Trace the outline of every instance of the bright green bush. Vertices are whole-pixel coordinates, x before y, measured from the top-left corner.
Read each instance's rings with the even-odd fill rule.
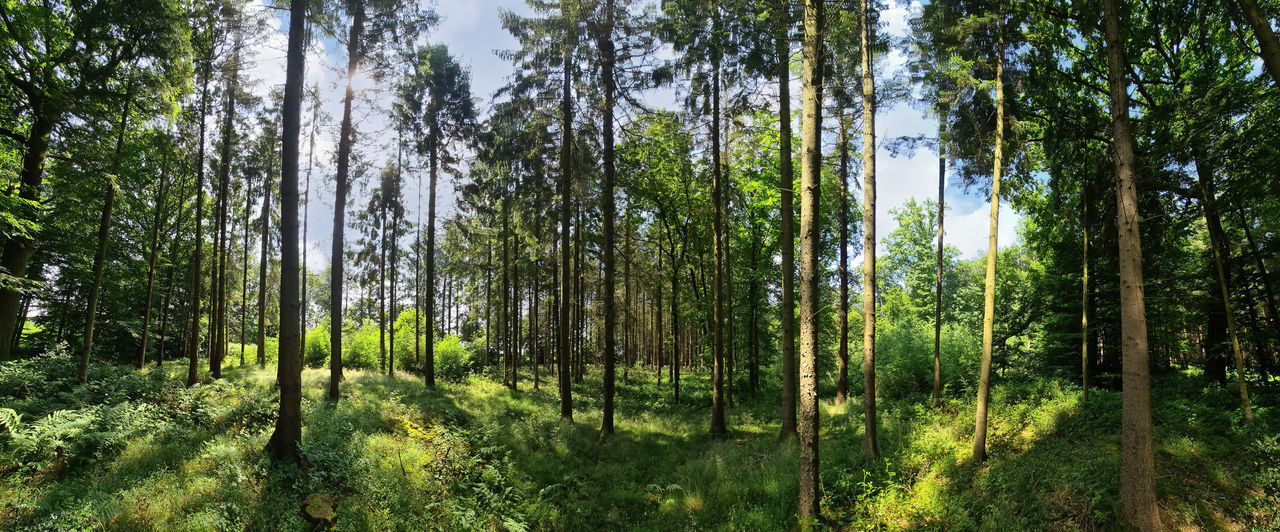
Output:
[[[435,344],[434,359],[437,377],[448,380],[459,381],[463,380],[476,370],[477,357],[463,344],[458,336],[448,335]]]
[[[877,353],[877,385],[880,392],[888,397],[904,397],[917,393],[931,393],[933,377],[934,328],[932,324],[909,316],[881,327],[876,343]],[[940,356],[943,388],[952,394],[967,391],[975,385],[981,351],[980,336],[962,328],[947,324],[942,328]]]
[[[307,332],[306,341],[304,348],[304,361],[307,366],[313,368],[327,367],[331,355],[329,319],[326,315],[318,325]]]
[[[379,367],[380,349],[380,342],[378,326],[376,320],[365,320],[356,330],[345,335],[346,343],[342,357],[343,368],[364,369],[375,369]]]

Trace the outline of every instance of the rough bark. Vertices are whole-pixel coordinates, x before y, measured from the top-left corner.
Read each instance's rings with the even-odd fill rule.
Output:
[[[823,0],[804,0],[804,34],[802,50],[803,64],[801,153],[800,224],[801,267],[800,280],[800,389],[799,440],[800,446],[798,516],[802,528],[807,529],[816,525],[820,495],[819,454],[818,358],[819,280],[819,258],[820,254],[819,227],[821,154],[821,121],[823,56],[822,43],[824,19]]]
[[[720,83],[720,66],[717,59],[713,59],[712,88],[712,119],[711,123],[712,163],[712,212],[713,280],[712,411],[709,432],[714,439],[727,437],[725,414],[724,368],[725,350],[724,340],[725,300],[723,272],[725,268],[724,231],[724,185],[721,163],[719,117],[721,112]],[[718,7],[715,26],[719,26]]]
[[[848,391],[848,356],[849,352],[848,331],[849,298],[848,251],[849,240],[848,221],[849,208],[848,193],[849,171],[848,122],[842,108],[838,118],[839,130],[838,135],[840,188],[838,192],[839,209],[838,214],[839,232],[839,264],[838,269],[839,281],[838,356],[837,361],[838,367],[837,382],[834,403],[841,406],[847,401]]]
[[[1280,42],[1272,29],[1271,22],[1261,11],[1256,0],[1237,0],[1243,13],[1244,17],[1250,26],[1260,46],[1260,56],[1267,70],[1277,85],[1280,86]]]
[[[942,386],[940,354],[941,334],[941,317],[943,278],[944,244],[945,187],[946,169],[946,135],[947,113],[945,109],[940,113],[938,139],[939,145],[938,198],[938,223],[935,288],[934,331],[935,335],[934,342],[933,377],[932,399],[936,402],[940,399]]]
[[[191,387],[198,383],[198,360],[200,341],[201,305],[203,288],[200,276],[203,260],[203,209],[205,201],[204,176],[205,170],[205,143],[208,88],[212,58],[210,52],[204,59],[205,64],[202,70],[200,109],[199,114],[199,136],[197,150],[196,175],[196,184],[197,191],[195,220],[194,251],[191,266],[191,322],[187,334],[185,350],[188,356],[188,372],[186,386]]]
[[[876,221],[875,92],[874,67],[871,52],[872,30],[868,22],[869,0],[860,0],[860,45],[862,105],[863,120],[864,212],[863,318],[864,322],[863,340],[864,412],[864,439],[863,452],[866,459],[875,459],[878,454],[875,364],[876,284]]]
[[[615,367],[615,279],[614,226],[615,208],[614,187],[615,171],[614,156],[614,114],[615,96],[613,28],[614,0],[604,0],[604,23],[596,39],[601,59],[601,77],[603,98],[601,130],[603,134],[603,167],[601,199],[603,232],[601,244],[603,251],[603,283],[601,296],[603,304],[603,346],[604,368],[603,387],[604,401],[600,434],[606,437],[614,433]]]
[[[37,102],[33,107],[31,128],[25,145],[19,179],[19,199],[36,202],[39,198],[52,131],[62,116],[61,112],[42,102]],[[8,360],[16,333],[21,293],[9,287],[0,289],[0,361]],[[0,261],[0,267],[16,278],[24,278],[32,248],[30,239],[16,235],[5,242],[3,257]],[[29,213],[33,219],[36,213]]]
[[[278,357],[278,381],[281,394],[279,413],[275,429],[267,445],[268,453],[282,461],[297,462],[297,449],[301,436],[301,381],[302,359],[300,328],[301,303],[299,296],[298,214],[298,148],[300,133],[300,111],[304,73],[304,23],[306,16],[306,0],[291,0],[285,90],[282,112],[281,225],[280,339]]]
[[[257,329],[256,341],[257,349],[257,362],[260,367],[265,367],[266,361],[266,296],[268,285],[268,278],[267,271],[268,263],[267,256],[270,234],[269,230],[271,218],[271,184],[269,179],[263,181],[263,197],[261,219],[261,225],[258,298]],[[286,191],[282,189],[281,205],[283,210],[284,203],[283,196]],[[294,177],[295,183],[294,200],[296,203],[296,172]],[[283,335],[283,331],[277,334]],[[267,175],[271,175],[270,170]]]
[[[561,173],[559,185],[560,203],[560,215],[561,259],[560,263],[558,313],[558,384],[560,399],[560,417],[562,421],[573,422],[571,379],[569,363],[569,329],[570,285],[571,279],[569,270],[571,257],[570,226],[571,182],[572,178],[571,159],[572,127],[572,103],[570,97],[570,82],[571,52],[567,49],[564,54],[563,63],[563,92],[561,100],[562,135],[560,151],[560,167]]]
[[[141,340],[139,346],[137,368],[141,369],[145,366],[147,348],[149,343],[153,293],[159,242],[159,236],[168,184],[168,175],[169,153],[167,149],[163,157],[162,173],[157,184],[157,190],[156,201],[152,223],[150,240],[146,294],[144,298],[143,323],[141,331]]]
[[[1155,494],[1152,426],[1150,410],[1149,373],[1139,218],[1134,172],[1135,160],[1134,145],[1130,130],[1125,59],[1121,46],[1121,34],[1115,0],[1103,0],[1103,22],[1107,53],[1118,215],[1117,224],[1119,245],[1120,309],[1122,344],[1122,435],[1120,489],[1122,515],[1128,526],[1140,530],[1156,530],[1161,528]]]

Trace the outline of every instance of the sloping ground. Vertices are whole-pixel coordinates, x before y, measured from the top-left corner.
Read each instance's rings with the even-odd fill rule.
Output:
[[[595,432],[601,418],[598,374],[575,387],[575,424],[561,423],[552,378],[545,374],[540,391],[522,374],[521,391],[511,392],[492,378],[478,376],[428,392],[414,376],[349,372],[341,402],[323,401],[326,370],[305,371],[303,466],[278,469],[261,455],[274,419],[274,369],[232,368],[223,381],[185,391],[173,374],[96,366],[89,386],[73,386],[74,365],[62,357],[0,365],[0,405],[22,416],[2,418],[0,442],[0,529],[160,529],[167,530],[308,529],[320,526],[303,518],[303,500],[313,502],[313,513],[336,515],[336,528],[353,530],[422,529],[786,529],[792,525],[796,484],[796,445],[777,441],[777,390],[763,390],[756,399],[743,394],[731,412],[731,439],[716,442],[707,437],[709,393],[704,372],[684,375],[680,403],[647,372],[631,370],[629,384],[619,386],[618,434],[602,443]],[[1051,381],[998,384],[994,389],[989,461],[978,465],[969,460],[974,410],[968,399],[951,399],[930,407],[926,397],[881,400],[880,461],[862,461],[861,405],[857,402],[824,408],[822,448],[825,523],[836,529],[1067,530],[1116,528],[1118,511],[1119,394],[1098,390],[1082,403],[1078,389]],[[1171,527],[1209,530],[1280,529],[1280,428],[1273,390],[1255,390],[1256,421],[1242,424],[1231,391],[1201,388],[1199,377],[1170,373],[1154,383],[1158,487],[1164,518]]]

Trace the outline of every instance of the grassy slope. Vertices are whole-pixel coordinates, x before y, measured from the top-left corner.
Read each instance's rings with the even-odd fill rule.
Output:
[[[274,469],[260,454],[271,429],[274,370],[231,369],[223,382],[185,392],[175,383],[177,367],[140,376],[122,368],[97,368],[95,377],[117,386],[0,392],[0,405],[25,413],[23,430],[56,442],[24,447],[11,436],[2,444],[23,450],[26,464],[0,462],[0,528],[304,529],[297,507],[308,493],[335,494],[339,529],[510,528],[557,529],[784,529],[792,525],[796,474],[796,443],[776,441],[776,390],[740,399],[730,415],[731,439],[717,442],[706,437],[709,397],[705,374],[684,375],[681,403],[672,404],[666,384],[657,388],[650,373],[631,371],[631,384],[619,387],[618,435],[603,444],[596,436],[601,408],[597,373],[575,389],[575,425],[561,424],[553,382],[534,392],[526,374],[517,393],[484,376],[425,392],[419,379],[349,372],[344,399],[335,406],[321,400],[326,370],[305,372],[303,469]],[[944,529],[1080,529],[1113,527],[1118,511],[1119,395],[1101,390],[1081,404],[1076,388],[1045,381],[994,387],[990,460],[981,466],[969,460],[973,408],[966,398],[928,408],[923,400],[882,400],[881,461],[861,461],[861,406],[856,400],[838,409],[824,402],[822,454],[825,517],[837,528]],[[1156,381],[1158,490],[1167,521],[1190,529],[1280,528],[1280,425],[1271,392],[1257,393],[1257,420],[1252,428],[1241,424],[1229,391],[1199,389],[1198,379],[1174,373]],[[56,408],[69,411],[33,425],[31,421]]]

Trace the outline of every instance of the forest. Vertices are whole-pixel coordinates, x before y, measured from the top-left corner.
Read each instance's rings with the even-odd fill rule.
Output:
[[[0,530],[1280,530],[1280,276],[1280,0],[470,0],[0,0]]]

